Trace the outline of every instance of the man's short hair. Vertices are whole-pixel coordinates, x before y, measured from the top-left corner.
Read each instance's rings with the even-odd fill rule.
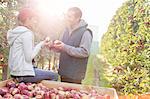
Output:
[[[23,24],[25,22],[27,18],[31,18],[35,16],[37,16],[37,14],[33,9],[29,8],[22,8],[19,12],[18,17],[18,21],[22,22]]]
[[[68,9],[68,12],[72,11],[75,12],[75,17],[80,17],[81,19],[82,15],[82,12],[80,8],[76,7],[72,7]]]

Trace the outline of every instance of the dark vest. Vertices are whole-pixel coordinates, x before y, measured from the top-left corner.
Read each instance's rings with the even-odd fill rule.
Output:
[[[69,55],[65,52],[61,52],[60,56],[59,69],[58,73],[62,76],[73,79],[78,80],[80,80],[84,78],[85,76],[87,66],[88,58],[89,57],[85,58],[77,58]],[[82,27],[80,28],[79,28],[71,33],[71,35],[69,35],[69,33],[67,29],[66,30],[64,33],[62,40],[62,42],[63,42],[68,45],[76,47],[79,47],[81,40],[83,35],[87,29],[86,27]],[[92,35],[91,31],[90,32]]]

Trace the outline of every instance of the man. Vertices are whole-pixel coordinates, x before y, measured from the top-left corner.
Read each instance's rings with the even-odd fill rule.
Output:
[[[61,52],[60,56],[60,60],[58,73],[59,73],[61,77],[61,81],[63,82],[67,82],[81,84],[82,79],[84,79],[86,71],[88,59],[90,53],[90,49],[92,41],[92,31],[87,28],[88,24],[83,20],[81,19],[82,15],[82,14],[81,10],[77,7],[73,7],[69,9],[68,9],[67,13],[65,17],[67,24],[67,26],[65,30],[61,41],[58,40],[54,41],[54,45],[53,45],[55,49],[60,51]]]
[[[30,30],[33,30],[37,23],[37,13],[35,13],[35,11],[29,8],[24,8],[20,10],[18,17],[18,26],[12,30],[8,31],[7,35],[8,43],[10,46],[9,59],[9,63],[8,63],[10,70],[10,75],[14,78],[15,78],[20,82],[40,82],[40,81],[45,79],[48,80],[57,80],[58,76],[57,74],[49,71],[45,71],[40,69],[34,68],[33,64],[32,63],[33,58],[36,56],[41,49],[43,47],[48,44],[49,44],[48,40],[44,40],[34,47],[34,33]]]

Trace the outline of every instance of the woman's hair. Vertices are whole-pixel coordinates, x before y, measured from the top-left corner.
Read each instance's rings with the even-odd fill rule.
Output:
[[[19,12],[17,19],[18,17],[18,23],[19,25],[23,25],[28,18],[31,18],[37,16],[37,15],[36,11],[30,8],[22,8]]]

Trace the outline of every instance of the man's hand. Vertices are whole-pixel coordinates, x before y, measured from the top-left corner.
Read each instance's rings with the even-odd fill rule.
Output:
[[[65,44],[61,41],[57,40],[56,39],[53,43],[53,47],[56,49],[61,50],[59,51],[63,50]]]

